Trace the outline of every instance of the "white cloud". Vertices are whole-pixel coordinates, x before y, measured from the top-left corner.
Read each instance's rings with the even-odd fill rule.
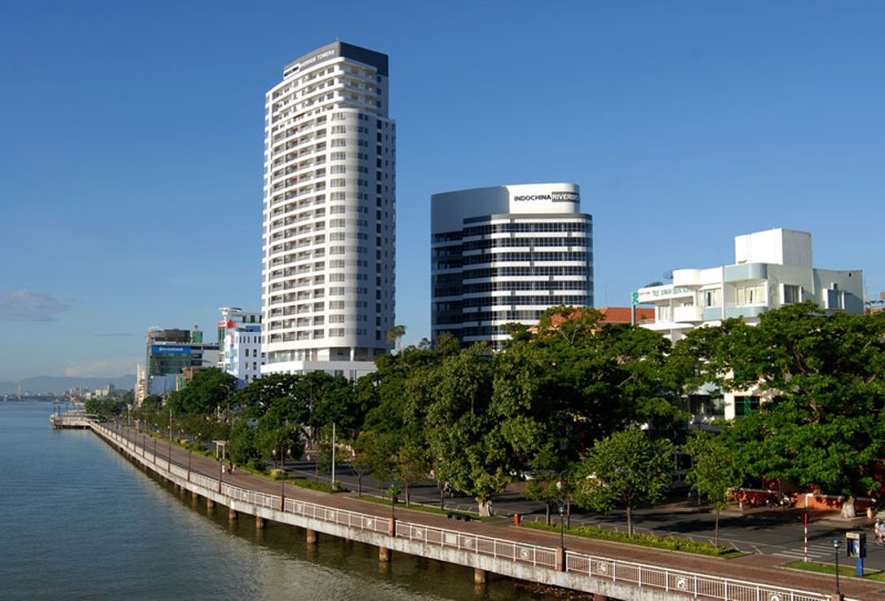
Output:
[[[65,368],[65,376],[70,377],[117,377],[123,375],[134,374],[136,369],[136,364],[143,362],[144,357],[134,356],[128,356],[126,357],[116,357],[108,359],[97,360],[92,362],[70,365]]]
[[[49,295],[22,290],[0,293],[0,321],[31,322],[39,322],[54,321],[57,314],[68,309],[70,305],[57,300]]]

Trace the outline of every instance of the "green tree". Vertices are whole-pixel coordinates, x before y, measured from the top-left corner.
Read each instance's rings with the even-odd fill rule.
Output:
[[[538,468],[546,460],[538,454],[554,452],[558,462],[574,463],[591,442],[628,427],[642,425],[668,435],[679,429],[687,416],[676,408],[682,390],[678,372],[668,367],[670,343],[659,334],[636,326],[602,324],[600,312],[591,309],[558,306],[545,311],[534,334],[526,331],[512,341],[496,362],[494,395],[506,438],[514,448],[520,461]]]
[[[614,508],[620,508],[626,511],[628,536],[633,536],[633,510],[645,504],[659,501],[672,478],[674,446],[668,440],[650,438],[643,430],[635,428],[615,433],[595,443],[588,455],[580,464],[575,499],[578,504],[600,511],[607,512]]]
[[[513,452],[504,435],[499,418],[491,406],[494,358],[487,345],[479,344],[445,357],[437,367],[426,372],[423,383],[429,400],[426,417],[428,442],[440,479],[450,481],[454,487],[474,497],[478,504],[480,515],[489,515],[492,496],[502,493],[510,480],[509,472],[514,468]]]
[[[372,472],[376,459],[373,447],[376,441],[372,432],[360,432],[356,438],[351,440],[349,444],[352,453],[350,461],[351,467],[357,478],[357,495],[362,496],[362,483],[364,478]]]
[[[552,510],[557,503],[568,504],[573,488],[570,472],[572,465],[560,454],[548,447],[540,452],[535,458],[532,468],[531,477],[528,481],[524,495],[528,499],[541,501],[545,503],[545,514],[546,524],[550,524]]]
[[[84,405],[84,409],[86,413],[96,415],[104,419],[111,419],[124,413],[127,406],[122,399],[107,398],[105,399],[91,399],[86,401]]]
[[[175,415],[188,414],[209,414],[221,407],[225,406],[236,389],[236,378],[217,368],[206,368],[195,373],[191,381],[189,381],[183,389],[173,392],[169,397],[166,407],[172,410]]]
[[[715,512],[715,528],[714,543],[718,545],[719,539],[720,512],[728,507],[732,490],[740,486],[742,482],[740,468],[723,437],[707,432],[698,431],[687,443],[686,450],[692,458],[692,465],[686,474],[687,481],[696,492],[707,501],[709,505]]]
[[[800,303],[764,313],[754,328],[738,320],[728,320],[719,327],[695,330],[677,344],[673,354],[680,356],[684,369],[694,369],[696,382],[707,381],[726,391],[747,391],[760,397],[772,399],[750,415],[738,419],[722,432],[737,460],[751,477],[787,480],[803,488],[818,488],[826,493],[850,495],[844,509],[847,516],[853,515],[853,496],[874,493],[882,486],[873,475],[885,450],[885,430],[879,417],[885,401],[885,313],[865,316],[823,310],[811,303]]]

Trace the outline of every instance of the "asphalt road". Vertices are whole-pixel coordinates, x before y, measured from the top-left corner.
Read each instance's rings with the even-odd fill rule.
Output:
[[[885,571],[885,546],[877,546],[872,531],[872,521],[864,517],[848,521],[833,513],[809,512],[806,547],[803,519],[804,510],[800,508],[749,508],[742,511],[735,506],[720,513],[719,542],[749,553],[760,553],[782,557],[787,561],[804,559],[828,563],[835,563],[834,538],[841,541],[839,561],[841,565],[855,565],[856,559],[846,557],[845,532],[861,530],[867,534],[867,556],[864,561],[865,568]],[[682,497],[668,499],[664,505],[634,510],[634,531],[664,535],[672,535],[700,541],[713,541],[715,537],[715,513],[706,506]],[[506,493],[493,499],[493,513],[509,516],[519,512],[523,520],[545,521],[546,509],[542,502],[526,500],[520,493],[518,483]],[[572,504],[570,524],[587,524],[615,530],[626,531],[626,517],[624,511],[614,511],[607,515],[585,511]],[[439,487],[432,483],[423,483],[410,488],[410,501],[440,507]],[[443,499],[446,509],[476,511],[474,499],[457,493]],[[293,462],[286,467],[289,473],[309,478],[317,477],[313,463]],[[352,491],[357,491],[357,478],[347,467],[339,466],[335,478]],[[389,483],[380,483],[364,477],[362,488],[364,493],[383,495]],[[554,507],[551,522],[558,525],[560,516]],[[319,480],[330,481],[330,473],[318,474]]]

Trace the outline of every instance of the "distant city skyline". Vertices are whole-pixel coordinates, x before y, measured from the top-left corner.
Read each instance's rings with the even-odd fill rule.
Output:
[[[382,52],[390,57],[390,113],[397,123],[396,324],[406,325],[405,345],[430,337],[430,199],[433,194],[514,183],[573,182],[581,187],[582,211],[594,216],[594,305],[626,306],[632,293],[678,268],[729,263],[734,236],[778,227],[806,231],[814,236],[814,265],[829,269],[863,269],[867,296],[876,299],[885,286],[880,233],[884,213],[885,81],[876,76],[885,45],[879,33],[885,6],[877,2],[717,5],[691,0],[679,3],[504,3],[431,5],[403,2],[306,4],[205,2],[123,5],[102,0],[76,5],[55,0],[5,5],[0,14],[0,70],[5,92],[0,98],[0,198],[4,204],[0,309],[4,342],[0,363],[0,382],[39,376],[114,376],[134,374],[150,327],[200,329],[212,338],[221,306],[238,306],[250,312],[261,308],[261,229],[264,93],[280,80],[280,67],[334,39]]]

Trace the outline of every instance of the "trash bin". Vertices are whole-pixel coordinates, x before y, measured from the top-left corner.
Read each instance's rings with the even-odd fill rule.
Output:
[[[513,516],[513,521],[515,526],[520,526],[521,518],[520,514],[516,513]]]

